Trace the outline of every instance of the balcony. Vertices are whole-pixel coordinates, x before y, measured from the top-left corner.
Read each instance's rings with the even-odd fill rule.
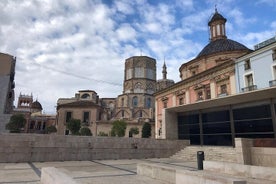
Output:
[[[223,97],[228,96],[228,93],[222,93],[217,95],[219,96],[217,97]]]
[[[240,89],[243,91],[241,92],[246,92],[256,90],[257,89],[257,85],[253,85]]]
[[[276,86],[276,80],[273,80],[269,81],[269,86],[271,87]]]

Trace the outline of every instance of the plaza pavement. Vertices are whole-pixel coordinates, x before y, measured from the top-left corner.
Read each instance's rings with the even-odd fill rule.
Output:
[[[46,162],[17,163],[0,163],[0,183],[3,184],[40,184],[41,168],[44,167],[55,167],[60,169],[66,173],[71,176],[80,183],[87,184],[145,184],[164,184],[166,183],[159,180],[155,180],[141,175],[137,175],[136,171],[138,163],[159,163],[163,165],[173,166],[177,167],[181,167],[188,170],[197,170],[197,166],[196,162],[190,162],[168,158],[164,158],[160,159],[139,159],[117,160],[103,160],[81,161]]]

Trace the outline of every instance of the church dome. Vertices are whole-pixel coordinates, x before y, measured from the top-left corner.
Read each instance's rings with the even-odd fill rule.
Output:
[[[198,54],[197,58],[202,57],[200,56],[205,56],[210,55],[216,53],[228,51],[237,51],[250,50],[247,47],[240,43],[232,40],[230,39],[219,39],[212,41],[202,49],[202,51]]]
[[[41,110],[40,111],[43,109],[41,103],[40,105],[40,101],[39,103],[37,100],[35,101],[31,104],[31,109]]]

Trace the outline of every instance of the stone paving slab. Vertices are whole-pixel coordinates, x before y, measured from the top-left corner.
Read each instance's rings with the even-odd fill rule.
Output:
[[[36,184],[40,183],[40,178],[34,171],[31,167],[31,166],[25,163],[13,164],[5,164],[1,163],[0,166],[0,183],[3,184],[23,183],[28,184]]]
[[[136,171],[138,163],[159,163],[172,166],[181,167],[185,168],[189,170],[196,170],[196,162],[187,162],[179,160],[170,159],[169,157],[164,159],[136,159],[114,160],[103,160],[81,161],[48,162],[19,163],[0,163],[0,184],[40,184],[41,167],[55,167],[60,169],[71,176],[77,181],[81,183],[88,184],[125,184],[123,183],[132,184],[165,184],[164,182],[143,176],[137,175]]]

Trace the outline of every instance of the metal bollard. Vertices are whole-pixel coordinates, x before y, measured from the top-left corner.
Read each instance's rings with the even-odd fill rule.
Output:
[[[197,154],[197,160],[198,170],[203,170],[203,164],[204,156],[204,152],[202,151],[198,151]]]

